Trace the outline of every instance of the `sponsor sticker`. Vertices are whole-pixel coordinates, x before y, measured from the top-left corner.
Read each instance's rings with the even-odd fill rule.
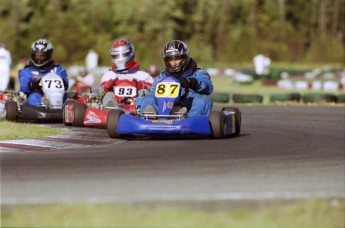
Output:
[[[101,121],[100,117],[98,115],[91,111],[89,111],[86,116],[86,120],[85,123],[100,123]]]
[[[152,123],[157,124],[172,124],[172,120],[151,120]]]

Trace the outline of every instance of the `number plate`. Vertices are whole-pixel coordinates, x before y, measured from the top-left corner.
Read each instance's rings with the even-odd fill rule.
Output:
[[[43,90],[63,90],[64,92],[64,86],[62,78],[56,75],[57,74],[50,73],[43,77],[41,82],[42,84]]]
[[[137,91],[136,87],[132,86],[117,86],[115,87],[114,88],[114,92],[116,96],[121,97],[131,97],[136,96],[137,92]]]
[[[179,96],[180,84],[175,82],[159,82],[161,83],[157,83],[156,89],[155,91],[155,95],[156,97],[160,97],[175,98]]]

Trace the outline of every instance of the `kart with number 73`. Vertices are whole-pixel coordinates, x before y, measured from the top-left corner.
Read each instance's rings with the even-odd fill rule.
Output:
[[[55,73],[52,72],[45,75],[40,79],[40,83],[42,90],[43,94],[42,101],[39,107],[33,106],[26,103],[26,95],[20,91],[8,91],[0,92],[0,119],[4,119],[10,121],[22,121],[45,122],[62,122],[62,116],[63,98],[65,94],[65,89],[64,84],[62,78]]]

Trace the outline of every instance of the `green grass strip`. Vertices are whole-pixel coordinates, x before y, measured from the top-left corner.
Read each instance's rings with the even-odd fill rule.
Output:
[[[35,124],[23,123],[12,122],[6,121],[0,121],[0,140],[12,140],[23,139],[38,138],[53,135],[66,133],[68,131],[60,129],[52,127]]]
[[[343,200],[316,200],[304,200],[271,204],[273,203],[256,202],[251,204],[242,205],[237,201],[223,202],[221,207],[217,207],[216,204],[210,207],[199,205],[182,206],[154,205],[150,204],[146,205],[121,205],[99,204],[81,204],[75,205],[63,204],[49,205],[27,206],[3,207],[2,212],[2,225],[5,227],[209,227],[248,227],[253,228],[300,227],[307,228],[344,227],[345,209],[345,204]]]

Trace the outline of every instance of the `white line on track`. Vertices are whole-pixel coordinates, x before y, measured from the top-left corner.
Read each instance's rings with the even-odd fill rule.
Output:
[[[19,199],[17,198],[8,198],[1,201],[5,205],[28,204],[62,203],[80,202],[93,203],[120,203],[143,202],[188,202],[227,201],[254,200],[285,200],[308,199],[322,198],[327,199],[345,199],[345,194],[339,195],[339,192],[316,192],[312,193],[308,192],[266,192],[254,193],[232,192],[233,193],[199,194],[156,194],[148,195],[146,194],[133,196],[133,195],[124,196],[100,197],[62,197],[27,197]]]

